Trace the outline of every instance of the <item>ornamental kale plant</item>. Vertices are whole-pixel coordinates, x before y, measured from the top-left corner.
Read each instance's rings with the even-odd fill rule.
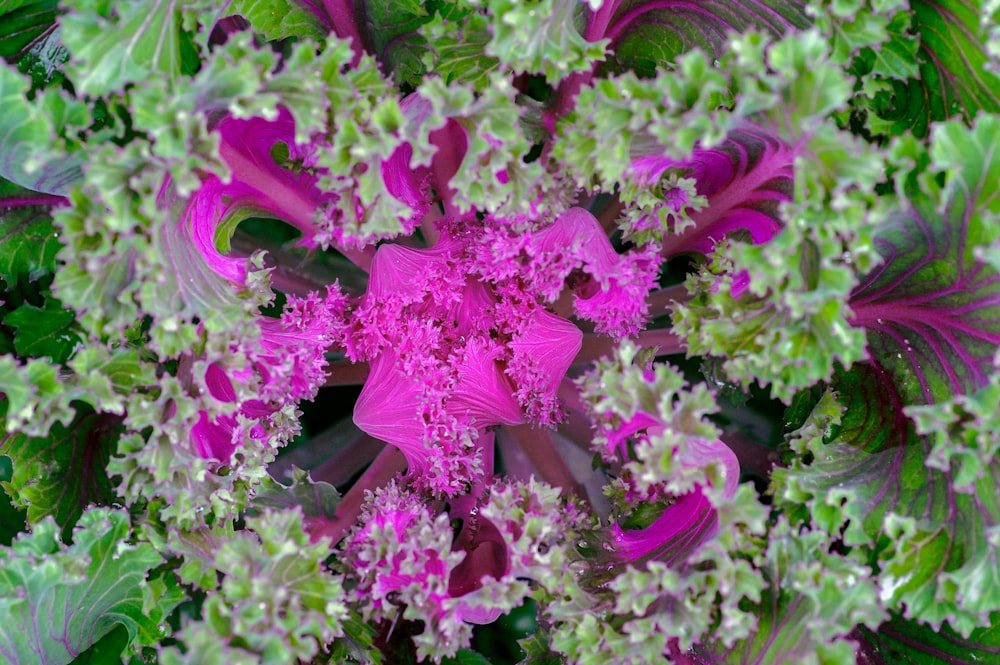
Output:
[[[373,0],[9,0],[0,3],[0,501],[0,663],[316,664],[337,663],[782,665],[1000,664],[1000,4],[976,0],[767,1]]]

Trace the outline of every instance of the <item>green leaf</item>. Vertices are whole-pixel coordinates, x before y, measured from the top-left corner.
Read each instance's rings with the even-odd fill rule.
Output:
[[[490,84],[490,75],[501,67],[498,59],[486,54],[485,48],[490,39],[489,18],[466,2],[442,5],[432,19],[421,26],[418,31],[429,51],[423,55],[423,64],[427,71],[438,74],[446,83],[467,84],[477,91],[486,90]],[[412,50],[418,53],[421,44],[414,41]]]
[[[0,57],[12,63],[18,62],[34,47],[45,40],[47,34],[51,33],[57,14],[57,0],[28,0],[23,2],[5,3],[0,8]]]
[[[768,0],[752,3],[734,3],[715,0],[708,2],[685,1],[665,3],[648,0],[627,0],[617,5],[605,32],[596,36],[610,39],[611,54],[604,68],[611,71],[633,71],[642,76],[651,76],[659,68],[673,65],[682,53],[698,47],[714,58],[722,57],[729,34],[761,31],[778,37],[792,30],[806,28],[810,22],[805,10],[805,3],[795,0]]]
[[[327,644],[345,636],[345,621],[350,618],[341,576],[330,574],[324,562],[330,554],[328,541],[312,544],[302,525],[302,514],[299,510],[269,511],[247,519],[247,529],[229,534],[213,552],[215,568],[223,575],[218,589],[207,597],[202,608],[203,620],[189,623],[175,636],[188,648],[187,658],[172,647],[164,650],[164,664],[179,663],[268,662],[281,663],[310,662]],[[208,649],[203,659],[190,658],[197,647]]]
[[[75,322],[75,312],[63,307],[59,301],[51,297],[46,299],[44,307],[40,308],[29,305],[24,305],[7,314],[3,320],[4,325],[15,328],[14,346],[18,354],[24,357],[46,357],[56,363],[61,363],[69,359],[81,342]]]
[[[803,665],[854,665],[854,644],[848,639],[857,625],[877,626],[885,615],[878,598],[878,590],[870,569],[852,558],[829,552],[825,533],[792,528],[787,521],[781,518],[771,529],[763,571],[767,584],[756,609],[759,623],[753,636],[728,648],[706,645],[694,651],[714,665],[783,665],[792,661]],[[713,642],[725,642],[717,637]]]
[[[874,129],[894,136],[908,130],[919,137],[928,136],[933,122],[959,115],[968,123],[981,111],[1000,112],[1000,79],[987,52],[987,38],[983,22],[987,15],[985,9],[988,3],[977,0],[956,0],[945,5],[927,0],[914,0],[909,4],[913,15],[913,28],[919,38],[919,76],[911,76],[906,81],[891,80],[891,89],[877,94],[871,106],[877,118],[871,123]]]
[[[554,85],[573,73],[590,72],[596,63],[604,59],[605,42],[586,41],[575,26],[575,15],[581,4],[574,0],[531,0],[525,3],[518,0],[491,0],[488,7],[491,18],[491,38],[485,49],[486,54],[498,58],[502,65],[517,73],[542,73],[548,84]]]
[[[553,177],[537,160],[530,163],[524,161],[531,147],[522,129],[523,108],[517,104],[515,90],[505,77],[494,73],[489,84],[478,97],[470,85],[447,84],[441,78],[426,78],[417,92],[433,105],[433,111],[420,128],[420,138],[424,144],[430,132],[444,125],[447,119],[453,119],[465,129],[468,139],[468,146],[461,164],[448,184],[455,191],[451,202],[460,210],[475,209],[492,212],[503,210],[516,214],[551,206],[555,188]]]
[[[60,198],[27,190],[0,178],[0,277],[10,285],[15,284],[20,276],[25,276],[31,282],[45,274],[54,272],[56,264],[55,256],[62,244],[58,241],[58,233],[49,214],[50,205],[61,202]]]
[[[919,73],[919,61],[918,52],[921,41],[911,31],[912,16],[910,12],[900,11],[885,26],[886,40],[874,47],[867,47],[862,50],[860,57],[870,74],[889,79],[903,80],[917,77]]]
[[[134,641],[143,627],[156,629],[144,612],[146,601],[154,602],[145,580],[148,570],[161,562],[161,557],[150,544],[133,545],[126,542],[130,529],[126,513],[94,508],[83,515],[74,531],[71,546],[61,546],[58,541],[59,528],[52,519],[35,524],[32,533],[15,540],[10,549],[0,549],[0,614],[6,618],[0,625],[0,653],[8,662],[65,665],[120,624],[125,626],[130,642]]]
[[[27,508],[27,517],[30,524],[35,524],[51,516],[66,535],[88,505],[108,505],[114,498],[106,468],[121,429],[121,416],[97,413],[81,404],[77,409],[77,416],[68,427],[57,423],[46,438],[33,438],[17,432],[9,437],[3,447],[4,453],[13,461],[13,474],[9,482],[2,483],[17,505]]]
[[[1000,520],[1000,462],[994,457],[970,487],[958,492],[950,470],[943,472],[926,464],[932,448],[930,437],[919,435],[902,411],[902,397],[887,374],[876,366],[862,365],[839,375],[833,385],[845,407],[839,428],[826,408],[816,414],[818,424],[810,434],[792,434],[799,457],[786,469],[776,469],[773,475],[775,505],[790,512],[797,519],[807,520],[850,547],[860,547],[880,568],[880,595],[890,610],[906,609],[905,617],[917,617],[935,626],[946,620],[963,634],[982,624],[990,613],[1000,609],[1000,562],[994,541]]]
[[[421,59],[429,47],[427,39],[418,33],[418,29],[433,18],[428,12],[431,4],[410,0],[402,2],[392,0],[369,0],[365,5],[366,25],[375,57],[390,72],[398,85],[407,84],[417,86],[426,69]]]
[[[62,194],[66,192],[71,184],[80,179],[84,157],[78,148],[60,144],[59,138],[67,123],[83,127],[89,124],[86,112],[80,104],[67,101],[59,90],[47,90],[29,103],[26,97],[31,82],[0,63],[0,107],[5,111],[0,116],[0,177],[37,192]]]
[[[327,31],[316,15],[293,0],[235,0],[230,6],[230,11],[246,18],[254,30],[261,33],[269,40],[278,40],[291,37],[306,38],[320,42],[326,37]]]
[[[96,96],[122,90],[126,84],[142,81],[152,76],[164,76],[168,81],[193,72],[185,71],[183,52],[191,47],[190,29],[200,20],[205,25],[211,26],[213,14],[219,13],[210,0],[180,4],[169,0],[146,0],[119,4],[111,0],[73,0],[65,3],[67,11],[61,21],[63,31],[62,38],[72,57],[66,70],[78,93]]]
[[[0,546],[8,546],[17,534],[24,530],[26,523],[25,511],[18,509],[11,503],[10,496],[4,491],[0,491]],[[10,458],[4,455],[0,455],[0,486],[10,481],[13,473],[12,464]]]
[[[875,631],[865,628],[859,629],[859,652],[872,658],[871,662],[883,662],[895,665],[973,665],[997,662],[1000,651],[1000,614],[994,614],[987,626],[974,630],[966,638],[945,626],[939,632],[919,622],[906,620],[896,614]]]
[[[443,665],[491,665],[490,661],[483,655],[471,649],[459,649],[455,656],[443,658],[440,663]]]
[[[293,466],[292,471],[292,484],[287,486],[279,483],[269,476],[265,477],[256,491],[251,505],[253,509],[269,508],[283,510],[299,507],[307,521],[316,519],[323,520],[333,520],[336,515],[336,506],[340,503],[341,497],[334,486],[324,482],[314,482],[307,471]]]

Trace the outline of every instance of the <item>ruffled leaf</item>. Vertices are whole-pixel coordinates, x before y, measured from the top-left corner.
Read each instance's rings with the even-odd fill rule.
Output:
[[[643,75],[652,75],[656,69],[676,63],[677,55],[698,47],[717,58],[722,54],[729,33],[742,33],[754,30],[767,32],[779,36],[791,30],[805,28],[811,22],[805,11],[805,4],[796,0],[772,0],[761,2],[736,4],[725,2],[660,2],[645,0],[626,0],[622,2],[606,1],[599,12],[612,13],[610,19],[604,18],[607,28],[596,36],[610,39],[611,56],[605,68],[617,72],[631,70]]]
[[[849,557],[829,552],[825,533],[791,528],[786,520],[780,520],[771,530],[763,573],[767,583],[756,609],[759,623],[753,636],[724,648],[710,646],[711,642],[726,644],[725,638],[718,638],[695,648],[691,655],[695,665],[777,665],[791,661],[807,665],[854,664],[855,644],[852,639],[856,625],[875,627],[881,622],[885,614],[879,601],[877,584],[870,568]]]
[[[127,540],[130,531],[127,514],[96,508],[84,514],[74,532],[72,546],[64,547],[58,543],[58,526],[48,519],[35,525],[32,533],[15,540],[10,549],[0,549],[0,608],[6,619],[0,626],[0,655],[9,662],[36,662],[65,665],[120,624],[126,628],[129,642],[133,642],[143,634],[161,636],[156,621],[178,601],[175,596],[160,597],[164,604],[157,603],[150,585],[145,582],[148,571],[163,560],[150,543],[130,544]]]
[[[242,16],[248,20],[254,30],[261,33],[270,41],[280,40],[290,37],[307,38],[320,41],[328,34],[326,28],[315,13],[309,11],[293,0],[238,0],[230,5],[231,11]]]
[[[584,39],[575,25],[575,14],[579,3],[574,0],[535,0],[528,2],[513,0],[494,0],[488,5],[492,20],[490,41],[485,48],[485,53],[498,58],[502,64],[517,73],[543,73],[547,83],[554,85],[574,72],[589,72],[597,62],[604,59],[604,44]]]
[[[182,7],[167,0],[154,0],[144,3],[119,4],[105,0],[77,0],[65,3],[67,12],[61,19],[62,39],[72,56],[67,72],[79,93],[97,96],[120,90],[127,84],[141,81],[153,75],[174,79],[193,72],[191,58],[185,59],[184,52],[195,48],[189,31],[199,19],[208,23],[213,6],[211,2],[187,3]]]
[[[78,103],[67,102],[60,91],[50,90],[43,93],[30,104],[25,96],[29,89],[29,81],[6,66],[0,63],[0,106],[5,110],[0,119],[0,177],[37,192],[64,194],[72,184],[81,178],[81,164],[85,161],[78,144],[73,148],[58,144],[62,122],[87,126],[86,113]]]
[[[829,409],[817,407],[818,428],[808,436],[793,439],[794,449],[812,462],[796,461],[789,468],[774,471],[776,503],[798,519],[807,519],[849,546],[861,546],[872,556],[879,552],[880,595],[890,608],[906,608],[904,616],[917,617],[937,627],[944,621],[964,634],[981,624],[990,613],[1000,609],[1000,581],[995,535],[1000,524],[1000,465],[994,457],[973,483],[957,491],[951,469],[941,471],[926,464],[933,448],[931,438],[918,434],[904,414],[901,395],[885,372],[867,364],[840,375],[834,385],[845,408],[838,428]]]
[[[349,618],[342,577],[331,573],[324,564],[330,550],[327,542],[311,544],[302,524],[302,513],[298,510],[268,511],[247,519],[247,529],[221,539],[208,554],[220,581],[204,602],[201,619],[187,623],[174,637],[187,647],[185,654],[174,647],[164,648],[160,655],[163,663],[309,662],[345,633],[344,625]]]

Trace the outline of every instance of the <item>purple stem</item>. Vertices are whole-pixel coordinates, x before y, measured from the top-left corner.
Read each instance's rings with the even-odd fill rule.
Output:
[[[581,87],[592,80],[595,72],[593,66],[589,72],[574,73],[562,81],[556,93],[556,100],[550,112],[550,118],[554,126],[555,121],[564,116],[569,112]],[[591,12],[583,37],[590,42],[597,42],[605,37],[612,17],[618,8],[621,0],[608,0],[595,12]]]
[[[348,39],[352,42],[353,56],[351,63],[352,67],[357,66],[364,50],[364,44],[359,30],[352,0],[323,0],[323,4],[332,26],[333,30],[337,36],[343,39]]]
[[[532,425],[524,425],[508,426],[507,429],[523,450],[544,481],[576,496],[589,505],[589,501],[585,488],[576,478],[557,449],[549,431]]]
[[[0,198],[0,210],[5,209],[10,209],[22,207],[50,205],[62,206],[69,205],[69,201],[64,197],[56,195],[44,194],[37,194],[33,196],[23,196],[7,198]]]

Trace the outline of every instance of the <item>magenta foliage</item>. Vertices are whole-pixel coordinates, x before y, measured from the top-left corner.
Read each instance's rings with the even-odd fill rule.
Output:
[[[633,162],[633,170],[640,180],[651,186],[659,182],[670,172],[695,180],[697,194],[707,199],[707,206],[689,214],[693,224],[677,234],[664,237],[662,253],[668,257],[683,253],[710,254],[722,238],[737,230],[747,232],[754,245],[768,242],[781,228],[779,205],[791,199],[795,150],[762,128],[748,126],[734,131],[716,148],[695,150],[687,159],[678,160],[659,155],[640,157]],[[689,204],[681,190],[667,190],[662,205],[675,215]],[[651,216],[644,221],[646,226],[660,223]]]

